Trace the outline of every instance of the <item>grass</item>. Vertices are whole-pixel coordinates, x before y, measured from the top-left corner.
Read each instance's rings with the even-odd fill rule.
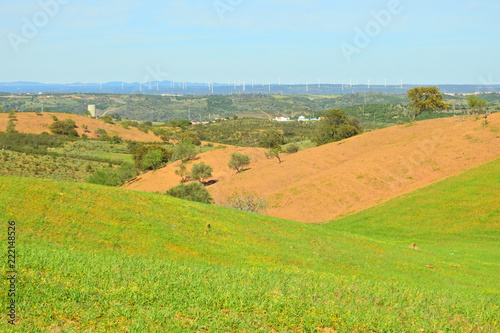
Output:
[[[0,219],[7,230],[7,220],[17,220],[16,250],[18,271],[17,298],[18,332],[52,331],[75,332],[105,331],[116,332],[335,332],[439,332],[497,332],[500,328],[498,314],[500,309],[498,280],[499,262],[499,204],[500,164],[500,160],[361,213],[322,225],[310,225],[179,200],[165,196],[90,185],[8,177],[0,178]],[[3,310],[0,331],[13,331]],[[7,304],[7,279],[1,285],[1,303]],[[416,251],[408,248],[409,243],[416,243],[422,250]],[[6,255],[6,231],[0,237]]]

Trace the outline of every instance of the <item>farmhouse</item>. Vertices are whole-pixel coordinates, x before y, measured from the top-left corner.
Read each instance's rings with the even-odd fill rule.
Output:
[[[290,120],[290,118],[284,117],[276,117],[275,120],[281,122],[289,122]]]

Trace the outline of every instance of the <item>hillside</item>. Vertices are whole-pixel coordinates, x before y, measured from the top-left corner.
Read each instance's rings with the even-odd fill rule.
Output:
[[[162,141],[158,137],[151,133],[146,134],[135,128],[126,129],[121,126],[105,123],[104,121],[73,114],[51,113],[44,112],[39,115],[33,112],[16,112],[17,121],[15,123],[17,132],[39,134],[43,132],[51,133],[48,128],[54,121],[52,116],[56,116],[60,120],[71,119],[75,121],[77,127],[76,130],[80,136],[84,133],[93,138],[97,137],[95,131],[100,128],[106,130],[107,134],[111,136],[118,135],[123,139],[133,141],[156,142]],[[0,113],[0,131],[6,131],[9,119],[7,113]],[[88,125],[88,132],[84,132],[83,125]]]
[[[339,142],[305,150],[292,155],[284,155],[283,163],[265,158],[263,151],[252,150],[254,160],[247,171],[237,175],[226,166],[232,150],[212,152],[200,155],[198,159],[214,165],[214,177],[219,182],[207,187],[218,203],[239,189],[257,193],[266,198],[269,204],[267,215],[304,222],[319,222],[354,213],[381,203],[395,197],[473,168],[500,157],[500,113],[489,116],[490,124],[484,127],[481,120],[475,121],[475,117],[457,117],[422,121],[409,125],[401,125],[367,133]],[[138,182],[127,188],[139,190],[165,192],[169,187],[178,184],[179,177],[174,175],[175,166],[169,166],[154,173],[146,174],[138,178]]]
[[[500,308],[497,274],[499,267],[500,216],[498,196],[500,181],[500,159],[357,215],[323,225],[310,225],[184,201],[160,195],[89,185],[10,177],[0,177],[0,221],[16,220],[17,286],[17,332],[51,331],[64,332],[98,331],[119,332],[137,331],[202,332],[286,332],[404,332],[497,332],[500,328],[497,315]],[[11,331],[3,311],[0,331]],[[7,245],[7,232],[1,234],[1,242]],[[414,241],[419,246],[418,250],[407,248]],[[2,294],[2,304],[7,304],[7,292]],[[2,288],[6,290],[9,282],[4,278]]]
[[[42,107],[58,113],[73,113],[83,115],[89,104],[96,105],[98,114],[117,114],[121,117],[143,121],[162,122],[186,119],[201,121],[207,121],[211,119],[237,116],[241,117],[264,118],[282,116],[291,117],[319,115],[330,109],[341,108],[351,116],[359,118],[365,127],[374,128],[384,127],[408,120],[403,114],[404,105],[407,101],[406,92],[410,86],[403,90],[399,88],[390,92],[385,89],[370,91],[362,87],[342,90],[324,95],[311,85],[309,93],[305,93],[305,86],[300,86],[300,95],[282,87],[270,95],[267,88],[256,93],[229,91],[232,95],[219,95],[224,92],[216,90],[215,95],[207,96],[208,90],[194,91],[195,95],[189,94],[182,90],[177,92],[171,91],[161,95],[137,94],[126,94],[121,90],[115,94],[100,92],[96,94],[83,93],[75,94],[63,94],[55,93],[36,95],[0,95],[0,107],[7,111],[13,108],[23,112],[38,110]],[[463,115],[467,107],[465,96],[454,96],[444,95],[445,100],[451,103],[456,112]],[[500,93],[480,95],[487,101],[490,108],[498,109]],[[451,115],[451,110],[447,112],[427,113],[421,115],[421,120]],[[442,91],[459,91],[465,87],[443,87]],[[473,91],[480,91],[481,87],[469,87]],[[293,85],[292,90],[299,88]]]
[[[228,147],[215,150],[197,155],[195,159],[186,164],[188,169],[191,169],[192,165],[203,161],[214,168],[212,179],[220,180],[229,179],[234,176],[236,172],[227,166],[231,154],[237,152],[251,156],[251,165],[246,169],[253,168],[259,168],[269,163],[265,155],[266,149],[260,148],[256,148],[234,147],[230,146]],[[163,193],[167,190],[180,184],[181,177],[175,174],[175,171],[179,169],[181,161],[176,161],[156,171],[148,172],[135,178],[124,185],[123,188],[149,192],[158,192]]]

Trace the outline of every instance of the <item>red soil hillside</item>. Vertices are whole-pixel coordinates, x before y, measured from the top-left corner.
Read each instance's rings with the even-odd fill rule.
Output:
[[[214,168],[212,179],[220,181],[226,180],[234,176],[236,172],[227,167],[231,153],[238,152],[251,156],[251,165],[247,167],[247,173],[250,168],[259,168],[268,163],[268,161],[265,157],[265,149],[259,148],[228,147],[223,149],[218,149],[198,155],[195,160],[189,162],[187,165],[188,171],[192,165],[203,161]],[[122,186],[127,189],[137,190],[151,192],[158,192],[163,193],[169,189],[180,184],[181,177],[174,173],[182,162],[178,161],[156,171],[145,173],[132,181]]]
[[[214,166],[214,173],[219,181],[207,188],[218,202],[239,189],[255,192],[266,198],[269,204],[268,215],[304,222],[322,222],[365,209],[395,197],[457,174],[500,157],[500,113],[489,116],[490,124],[484,128],[481,120],[475,121],[473,117],[458,117],[423,121],[410,125],[402,125],[366,133],[343,141],[314,148],[291,155],[285,155],[283,163],[279,164],[277,160],[269,160],[264,157],[264,150],[241,148],[242,152],[254,154],[251,169],[237,175],[227,167],[230,153],[235,149],[212,151],[199,158]],[[164,192],[168,187],[178,184],[179,177],[174,175],[172,166],[142,176],[141,181],[128,187],[140,190]]]
[[[108,124],[100,120],[90,118],[72,114],[54,113],[42,113],[40,116],[30,112],[16,112],[17,121],[15,123],[17,132],[38,134],[45,132],[50,133],[49,126],[54,121],[51,115],[55,115],[59,120],[72,119],[74,120],[77,126],[76,130],[80,135],[84,134],[83,125],[87,125],[89,133],[85,133],[90,137],[96,137],[94,132],[99,128],[103,128],[111,136],[117,135],[125,140],[151,142],[156,142],[161,141],[158,137],[151,133],[147,134],[135,128],[126,129],[121,126],[117,125]],[[7,127],[9,119],[7,113],[0,113],[0,131],[5,131]]]

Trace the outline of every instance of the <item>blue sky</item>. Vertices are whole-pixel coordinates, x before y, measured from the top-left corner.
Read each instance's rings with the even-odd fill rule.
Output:
[[[470,1],[386,0],[382,1],[292,0],[166,0],[159,1],[112,0],[19,0],[0,3],[0,82],[19,81],[36,81],[50,83],[128,81],[141,82],[160,80],[200,82],[274,82],[290,83],[345,82],[380,84],[396,84],[402,79],[404,83],[425,84],[498,84],[500,80],[500,1]]]

